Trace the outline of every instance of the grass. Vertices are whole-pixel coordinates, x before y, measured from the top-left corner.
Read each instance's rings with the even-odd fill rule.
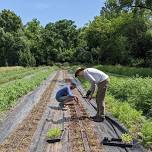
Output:
[[[139,67],[141,68],[133,67],[129,67],[117,65],[116,66],[110,65],[96,65],[95,68],[99,69],[106,72],[111,73],[122,75],[128,76],[131,77],[152,77],[152,68],[143,68]]]
[[[43,70],[39,69],[33,77],[27,81],[27,79],[20,79],[16,80],[12,83],[9,85],[5,85],[0,87],[0,114],[1,114],[8,110],[15,105],[19,97],[20,97],[24,95],[30,91],[34,89],[38,86],[40,85],[40,83],[50,75],[50,73],[56,69],[57,68],[53,67],[51,68],[47,68],[47,70]]]
[[[22,69],[24,67],[18,66],[14,66],[10,67],[0,67],[0,72],[12,71],[13,70]]]
[[[18,79],[22,79],[22,78],[31,74],[35,73],[35,72],[40,70],[40,68],[25,68],[23,69],[13,70],[11,71],[0,73],[0,85],[1,85],[8,82]]]
[[[49,129],[47,132],[47,137],[52,139],[59,138],[60,138],[60,137],[62,133],[61,129],[59,128],[52,128],[53,129]]]

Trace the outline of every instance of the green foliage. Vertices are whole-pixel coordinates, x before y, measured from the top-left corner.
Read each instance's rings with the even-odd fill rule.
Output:
[[[31,50],[26,50],[28,51],[20,52],[19,55],[19,64],[25,67],[27,66],[31,66],[31,67],[36,65],[36,61],[34,57],[30,51]]]
[[[33,20],[27,23],[25,27],[25,35],[28,41],[28,46],[30,50],[31,54],[30,56],[34,56],[32,58],[34,59],[31,59],[36,61],[32,61],[36,63],[33,63],[39,65],[42,64],[43,52],[39,50],[41,49],[40,46],[40,45],[42,41],[41,33],[42,35],[43,28],[40,24],[40,23],[37,19],[33,19]]]
[[[18,79],[14,81],[8,85],[4,85],[0,87],[0,113],[5,111],[7,110],[16,104],[17,99],[25,94],[30,91],[37,87],[42,81],[43,80],[47,78],[50,73],[51,72],[55,69],[51,68],[50,68],[43,70],[41,68],[37,71],[33,71],[33,75],[30,76],[32,77],[26,78]]]
[[[78,37],[78,32],[75,25],[74,26],[74,22],[70,20],[61,20],[54,23],[51,23],[47,24],[45,28],[42,32],[42,42],[40,43],[40,47],[43,52],[43,59],[45,63],[46,64],[47,64],[51,61],[56,62],[71,62],[72,58],[73,60],[74,53],[74,49],[77,45]]]
[[[60,128],[51,128],[53,129],[49,129],[47,133],[47,137],[52,139],[57,138],[59,138],[60,137],[62,133]]]
[[[107,0],[105,3],[105,7],[102,7],[100,15],[95,17],[93,21],[89,22],[86,26],[78,29],[72,20],[63,19],[58,21],[54,23],[49,23],[44,27],[41,26],[40,21],[34,19],[23,26],[21,19],[13,12],[9,10],[2,10],[0,13],[0,66],[17,65],[29,66],[48,65],[52,65],[56,62],[64,63],[65,62],[74,63],[101,64],[119,64],[133,66],[137,66],[152,67],[152,41],[152,34],[151,30],[152,26],[151,15],[150,9],[151,3],[149,0],[145,0],[145,2],[141,0],[137,0],[133,2],[132,0]]]
[[[121,135],[122,140],[124,143],[128,143],[128,144],[132,142],[133,139],[132,136],[126,133]]]
[[[111,81],[109,89],[109,93],[113,95],[116,98],[122,101],[122,102],[126,101],[128,102],[134,107],[139,110],[142,110],[144,114],[148,116],[152,116],[152,108],[151,110],[152,104],[152,84],[152,79],[150,78],[123,78],[111,76]]]
[[[142,132],[143,139],[143,143],[147,146],[151,146],[152,144],[152,121],[148,120],[150,121],[146,121],[143,125],[141,133]]]
[[[142,67],[138,68],[134,67],[130,67],[118,65],[113,66],[111,65],[96,65],[95,68],[96,68],[103,71],[114,74],[122,75],[122,76],[137,77],[152,77],[152,69],[150,68],[140,68]]]
[[[141,111],[138,111],[131,106],[132,103],[130,102],[122,101],[117,99],[113,96],[108,93],[108,94],[106,97],[106,108],[108,112],[113,113],[111,114],[115,117],[128,128],[131,135],[132,136],[124,135],[122,137],[124,141],[130,142],[132,138],[131,137],[131,136],[138,139],[140,134],[140,137],[141,135],[143,139],[140,141],[145,145],[143,146],[149,147],[151,146],[152,136],[152,123],[151,119],[148,120],[143,116]],[[81,82],[86,90],[89,88],[89,82],[84,79],[81,79]],[[121,91],[122,88],[121,88],[119,89],[119,87],[117,84],[117,92],[119,95],[119,91]],[[119,78],[114,82],[119,84]],[[137,93],[138,91],[134,88],[132,87],[135,91]],[[124,88],[122,92],[124,91],[126,86],[124,86]],[[122,79],[126,80],[126,78],[120,78]],[[128,89],[127,91],[123,94],[127,93]],[[110,78],[113,79],[113,78],[114,77]],[[141,95],[139,94],[138,94],[139,96]],[[113,83],[112,81],[111,84]],[[138,84],[140,84],[139,82]],[[140,87],[142,87],[141,85]],[[131,87],[130,88],[131,90]]]
[[[119,118],[117,119],[124,123],[126,127],[133,130],[132,126],[133,127],[136,127],[137,130],[139,126],[138,125],[138,124],[143,121],[142,120],[141,112],[138,111],[132,108],[131,107],[127,102],[122,103],[118,100],[117,102],[114,98],[114,97],[109,95],[106,99],[108,103],[107,104],[108,111],[110,111],[113,115],[114,117]],[[135,135],[135,132],[131,132],[134,133]]]
[[[3,9],[0,13],[0,27],[1,27],[3,28],[5,32],[12,32],[10,33],[14,32],[18,32],[21,28],[23,28],[22,22],[20,18],[21,17],[19,17],[13,12],[9,10],[4,9],[4,11]]]
[[[26,69],[22,68],[18,68],[20,69],[15,69],[6,71],[2,71],[0,74],[0,84],[1,84],[17,79],[22,78],[32,72],[33,72],[34,69],[30,68],[24,68]]]

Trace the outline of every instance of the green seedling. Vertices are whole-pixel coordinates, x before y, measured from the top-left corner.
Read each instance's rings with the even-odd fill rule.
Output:
[[[133,141],[132,136],[126,133],[125,133],[121,135],[122,141],[125,143],[131,143]]]
[[[61,136],[62,132],[60,128],[51,128],[53,129],[49,129],[47,133],[47,137],[52,139],[55,138],[59,138]]]

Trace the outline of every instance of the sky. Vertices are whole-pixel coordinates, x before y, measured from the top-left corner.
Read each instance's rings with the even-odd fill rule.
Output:
[[[20,16],[24,24],[28,23],[27,22],[32,20],[33,18],[37,18],[41,23],[44,27],[47,23],[57,21],[61,19],[69,19],[73,20],[78,27],[81,27],[87,23],[91,20],[93,20],[94,16],[95,16],[99,15],[101,8],[104,4],[105,0],[0,0],[0,11],[4,9],[10,9],[10,10],[15,12],[18,16]]]

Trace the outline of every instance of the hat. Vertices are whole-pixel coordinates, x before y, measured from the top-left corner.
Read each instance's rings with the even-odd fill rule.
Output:
[[[80,67],[78,68],[77,69],[75,73],[75,77],[77,77],[79,73],[79,72],[84,70],[84,68]]]

